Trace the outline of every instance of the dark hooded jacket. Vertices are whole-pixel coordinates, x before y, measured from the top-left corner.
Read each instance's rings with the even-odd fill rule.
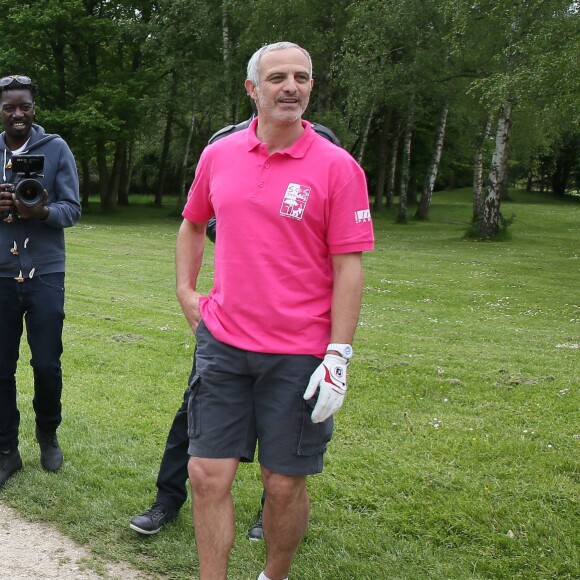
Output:
[[[65,257],[64,228],[72,226],[78,222],[81,212],[78,175],[74,157],[66,142],[57,134],[47,134],[41,126],[33,124],[30,138],[25,151],[19,154],[45,155],[43,177],[37,177],[48,193],[48,216],[45,220],[27,219],[16,219],[9,223],[0,219],[0,277],[28,278],[37,275],[65,271]],[[13,183],[16,177],[11,170],[12,152],[6,147],[5,132],[0,133],[0,162],[2,162],[1,183]]]

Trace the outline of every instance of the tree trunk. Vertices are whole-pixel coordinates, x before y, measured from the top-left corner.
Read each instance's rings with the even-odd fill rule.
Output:
[[[530,169],[529,167],[526,183],[526,187],[525,189],[527,193],[531,193],[533,188],[533,168],[532,163],[533,165],[533,160],[531,160],[530,163]]]
[[[501,200],[505,200],[509,198],[508,191],[508,178],[509,168],[508,163],[510,139],[512,122],[512,107],[511,100],[508,99],[507,103],[504,107],[504,129],[502,134],[504,145],[502,149],[502,154],[500,158],[500,170],[498,178],[498,188]]]
[[[417,178],[415,174],[413,169],[411,168],[407,188],[407,207],[416,206],[418,205],[417,190]]]
[[[114,179],[115,187],[118,202],[118,205],[125,206],[129,206],[126,183],[127,182],[128,162],[128,149],[129,145],[125,140],[117,144],[118,158],[116,161],[116,165],[117,165]]]
[[[182,208],[185,205],[187,194],[188,181],[186,173],[192,138],[194,134],[196,125],[195,106],[192,109],[190,124],[188,133],[182,165],[181,186],[179,196],[179,202]]]
[[[398,119],[395,122],[392,138],[392,143],[389,178],[387,186],[386,197],[386,205],[388,209],[394,206],[394,196],[396,180],[396,173],[397,161],[400,137],[399,128],[400,130],[400,123]]]
[[[362,165],[362,162],[368,141],[368,138],[373,117],[374,113],[374,104],[370,110],[367,118],[359,150],[357,157],[357,162]]]
[[[502,108],[498,121],[495,142],[495,149],[492,158],[485,196],[482,206],[480,225],[480,231],[483,236],[488,239],[494,237],[498,232],[500,225],[500,210],[501,188],[505,178],[503,174],[506,165],[511,124],[511,104],[508,100]]]
[[[115,209],[117,201],[116,197],[111,190],[109,186],[109,180],[107,164],[106,145],[104,138],[100,137],[96,141],[96,155],[99,180],[99,192],[101,211],[105,213]]]
[[[173,70],[171,76],[171,81],[170,94],[168,99],[167,116],[163,142],[163,146],[160,161],[159,179],[155,194],[154,203],[155,207],[162,207],[163,196],[165,193],[165,186],[168,169],[169,150],[171,141],[174,118],[175,107],[173,105],[176,99],[177,89],[177,76]]]
[[[565,194],[568,180],[566,167],[563,161],[561,156],[557,156],[555,160],[555,165],[554,170],[551,177],[551,182],[552,192],[556,195],[561,196]]]
[[[509,158],[509,135],[506,144],[505,151],[503,156],[502,163],[500,171],[500,178],[499,187],[500,197],[503,202],[509,200],[509,193],[508,189],[509,173],[508,156]],[[510,119],[510,127],[511,125],[511,117]]]
[[[416,218],[422,220],[428,220],[432,196],[440,162],[443,148],[449,105],[445,101],[441,114],[436,132],[435,148],[432,160],[426,176],[420,201],[415,216]]]
[[[231,70],[230,45],[231,45],[229,27],[229,17],[227,4],[228,4],[227,0],[222,0],[222,46],[224,73],[223,77],[225,86],[224,113],[224,118],[228,121],[233,123],[235,115],[234,114],[232,104],[232,92],[230,68]]]
[[[117,201],[117,205],[119,202],[120,186],[122,181],[126,163],[126,150],[127,146],[125,140],[121,140],[116,143],[113,165],[111,172],[109,187],[110,193]]]
[[[380,211],[382,207],[383,198],[385,190],[388,159],[388,140],[391,122],[391,110],[389,110],[384,119],[381,132],[379,150],[379,164],[373,209],[376,212]]]
[[[125,206],[129,206],[129,192],[132,179],[134,164],[133,160],[134,156],[134,142],[132,139],[127,148],[125,168],[119,188],[119,204]]]
[[[575,169],[578,165],[578,161],[580,150],[580,137],[572,134],[569,134],[564,137],[563,142],[554,156],[554,163],[551,178],[552,190],[554,194],[564,196],[568,190],[570,181],[573,181],[574,177]]]
[[[482,193],[483,183],[483,154],[485,143],[489,137],[491,129],[491,117],[488,116],[483,133],[477,138],[475,147],[473,187],[472,222],[478,224],[481,216]]]
[[[91,175],[89,161],[83,158],[80,162],[81,168],[82,181],[81,196],[81,204],[82,208],[87,208],[89,204],[89,197],[91,189],[90,176]]]
[[[407,203],[408,187],[410,171],[411,146],[414,120],[414,95],[412,95],[409,101],[404,141],[403,158],[401,164],[401,181],[399,189],[399,210],[396,223],[407,223]]]
[[[547,183],[549,179],[549,176],[553,169],[553,157],[546,155],[540,155],[538,161],[539,159],[539,178],[538,189],[540,193],[544,193],[546,191]]]

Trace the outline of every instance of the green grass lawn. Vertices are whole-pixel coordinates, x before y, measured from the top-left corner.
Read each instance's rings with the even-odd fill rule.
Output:
[[[511,241],[486,243],[463,240],[472,213],[469,190],[435,193],[429,223],[394,224],[394,211],[375,218],[376,251],[365,256],[365,297],[345,405],[338,418],[323,474],[309,479],[313,518],[290,577],[297,579],[580,579],[580,202],[518,192],[501,207],[504,215],[516,215]],[[68,260],[64,369],[64,421],[59,433],[67,462],[58,476],[41,471],[33,430],[31,374],[24,346],[18,377],[22,417],[21,450],[26,467],[0,492],[0,498],[30,519],[48,521],[102,557],[131,563],[143,570],[143,577],[197,578],[197,570],[189,501],[178,520],[157,536],[144,538],[128,529],[129,518],[148,507],[154,498],[156,475],[170,423],[181,399],[191,365],[194,341],[174,295],[174,243],[179,222],[168,202],[163,211],[144,204],[104,217],[89,208],[78,226],[67,232]],[[243,465],[234,486],[238,533],[229,566],[232,580],[254,580],[262,567],[264,547],[245,540],[246,529],[253,523],[261,490],[257,465]],[[213,250],[208,246],[201,289],[210,288]]]

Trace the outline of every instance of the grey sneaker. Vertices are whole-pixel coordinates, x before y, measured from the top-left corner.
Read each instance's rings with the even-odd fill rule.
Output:
[[[164,504],[159,502],[155,502],[150,509],[145,512],[134,517],[130,523],[130,528],[141,534],[150,535],[158,533],[162,527],[177,518],[178,512],[170,509]]]
[[[14,448],[13,450],[6,452],[0,452],[0,488],[4,485],[14,473],[20,470],[23,466],[21,457],[18,448]]]
[[[262,519],[263,513],[263,509],[260,509],[258,513],[257,520],[255,524],[251,527],[248,533],[248,539],[253,542],[260,542],[263,538],[263,524]]]

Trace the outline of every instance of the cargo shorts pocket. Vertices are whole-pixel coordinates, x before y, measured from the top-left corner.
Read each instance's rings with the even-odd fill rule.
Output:
[[[331,440],[334,420],[332,416],[320,424],[312,422],[311,415],[316,403],[316,399],[304,400],[301,395],[302,409],[298,441],[294,453],[299,456],[313,456],[322,454],[326,451],[327,443]]]
[[[189,384],[190,394],[187,406],[188,432],[189,438],[193,438],[198,437],[201,431],[201,415],[200,402],[198,396],[199,386],[201,379],[199,374],[195,373],[191,379]]]

